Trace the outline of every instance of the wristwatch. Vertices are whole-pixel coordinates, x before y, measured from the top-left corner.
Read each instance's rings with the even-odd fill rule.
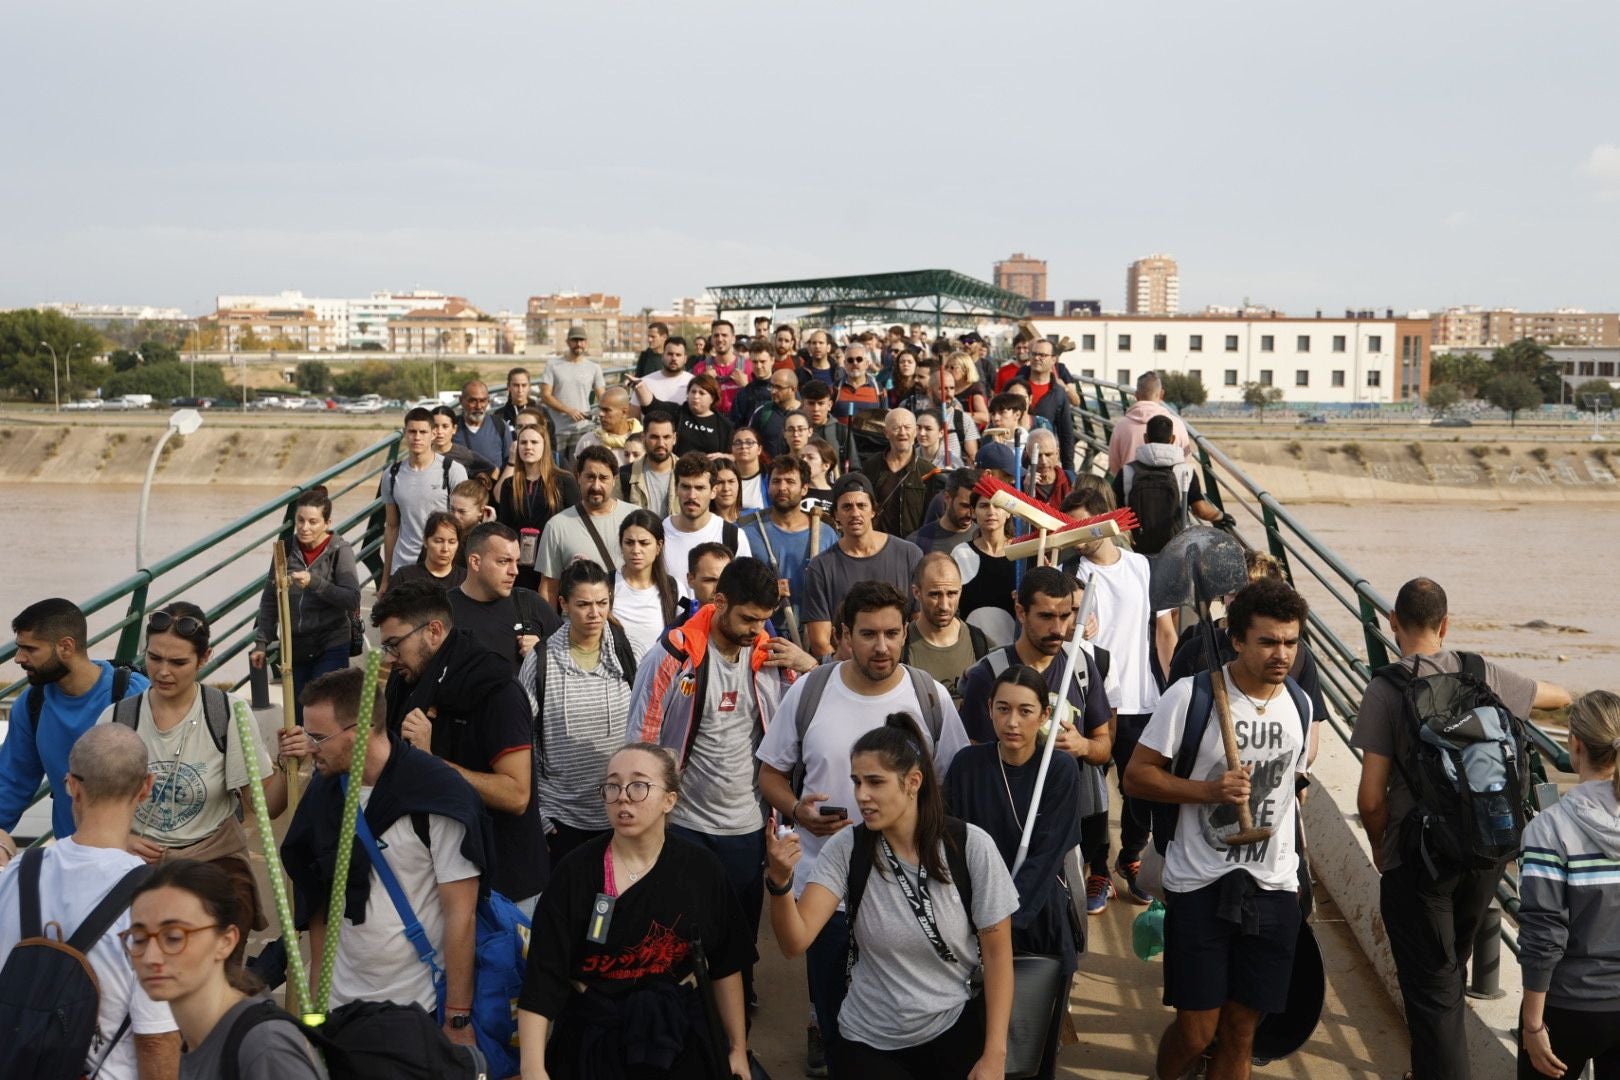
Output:
[[[784,896],[789,894],[792,890],[792,878],[790,877],[787,883],[779,886],[774,883],[767,872],[764,879],[765,886],[769,894],[773,896]]]
[[[448,1026],[452,1029],[457,1030],[464,1029],[472,1025],[470,1014],[466,1013],[461,1014],[453,1015],[448,1017]]]

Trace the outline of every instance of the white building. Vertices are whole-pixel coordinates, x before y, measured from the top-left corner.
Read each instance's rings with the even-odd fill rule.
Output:
[[[1186,373],[1196,376],[1207,389],[1210,403],[1241,402],[1244,384],[1254,382],[1284,389],[1284,403],[1307,404],[1395,403],[1418,400],[1428,383],[1430,320],[1405,319],[1268,318],[1104,316],[1032,320],[1040,333],[1054,339],[1068,336],[1077,347],[1061,359],[1072,374],[1129,384],[1146,371]]]
[[[406,292],[375,292],[363,299],[313,298],[294,290],[272,295],[220,295],[215,299],[218,310],[256,310],[302,308],[313,310],[316,319],[332,323],[331,339],[339,349],[388,348],[388,321],[417,310],[446,306],[450,299],[446,294],[429,290],[417,290]]]
[[[38,310],[49,310],[56,311],[70,318],[93,323],[159,321],[183,321],[189,318],[181,309],[173,307],[158,307],[139,305],[107,305],[66,302],[49,302],[38,305]]]

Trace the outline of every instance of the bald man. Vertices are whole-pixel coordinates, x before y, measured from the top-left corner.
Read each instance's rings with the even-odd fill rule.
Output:
[[[1150,370],[1139,377],[1136,384],[1136,400],[1116,425],[1110,438],[1108,454],[1108,469],[1111,474],[1118,476],[1126,464],[1133,462],[1137,451],[1146,440],[1146,424],[1155,416],[1164,415],[1171,418],[1174,430],[1172,442],[1186,455],[1191,453],[1192,445],[1184,422],[1163,403],[1164,392],[1161,377]]]
[[[861,470],[871,482],[874,490],[876,509],[875,527],[892,535],[907,536],[923,526],[929,501],[944,486],[941,472],[916,452],[917,420],[910,410],[897,408],[889,411],[883,423],[889,448],[881,458],[863,463]]]
[[[631,415],[632,398],[629,389],[623,386],[611,386],[603,391],[598,401],[598,425],[579,438],[574,455],[590,446],[602,446],[612,451],[620,467],[628,463],[625,450],[626,443],[631,435],[640,434],[642,430],[641,422]]]
[[[135,731],[118,723],[94,726],[76,741],[68,757],[67,788],[71,795],[75,830],[73,835],[22,856],[37,860],[40,925],[58,924],[70,937],[115,887],[132,888],[149,873],[142,858],[124,850],[137,807],[145,801],[152,785],[146,748]],[[111,1080],[143,1080],[177,1075],[181,1040],[168,1006],[151,1000],[135,980],[134,971],[116,936],[130,926],[127,902],[86,952],[99,985],[98,1022],[82,1072]],[[0,956],[8,956],[20,937],[21,866],[0,876]]]

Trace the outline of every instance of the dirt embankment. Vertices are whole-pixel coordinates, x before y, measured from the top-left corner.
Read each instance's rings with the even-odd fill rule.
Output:
[[[191,436],[173,436],[165,446],[155,474],[156,483],[194,485],[220,484],[292,486],[316,474],[385,437],[386,431],[359,424],[322,426],[298,424],[275,426],[264,424],[231,426],[207,423]],[[123,424],[69,419],[62,422],[0,422],[0,482],[141,484],[153,449],[163,432],[162,421],[143,417]]]
[[[1620,498],[1620,444],[1551,440],[1541,443],[1463,436],[1459,441],[1423,440],[1295,438],[1284,434],[1274,439],[1217,437],[1217,444],[1260,485],[1282,501],[1456,501],[1460,502],[1599,501]]]

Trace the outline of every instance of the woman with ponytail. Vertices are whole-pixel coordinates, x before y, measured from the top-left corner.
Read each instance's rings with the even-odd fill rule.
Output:
[[[1002,670],[991,687],[988,710],[997,741],[968,747],[954,757],[944,783],[947,804],[955,815],[985,830],[995,844],[1003,863],[1011,870],[1029,816],[1045,744],[1039,733],[1051,717],[1050,692],[1045,675],[1026,665],[1015,664]],[[1059,957],[1065,988],[1077,967],[1077,941],[1070,919],[1071,905],[1060,877],[1065,853],[1079,845],[1079,766],[1069,753],[1053,753],[1036,816],[1038,820],[1026,859],[1013,879],[1021,902],[1012,917],[1011,941],[1014,953]],[[1047,1080],[1055,1075],[1060,1013],[1055,1009],[1047,1024],[1046,1047],[1037,1077]],[[1066,992],[1059,997],[1058,1008],[1067,1004]]]
[[[129,928],[120,935],[142,987],[153,1001],[167,1002],[188,1049],[180,1061],[180,1080],[204,1080],[232,1074],[246,1080],[326,1080],[326,1070],[291,1017],[279,1013],[280,1022],[255,1023],[234,1041],[231,1029],[251,1010],[275,1009],[260,983],[237,960],[240,917],[236,888],[230,877],[214,864],[182,859],[160,864],[133,895]],[[227,1067],[224,1056],[233,1041],[236,1061]]]
[[[1615,769],[1620,748],[1620,694],[1595,690],[1574,701],[1569,716],[1568,756],[1580,782],[1524,829],[1520,884],[1519,943],[1524,992],[1518,1076],[1523,1080],[1538,1076],[1579,1078],[1592,1061],[1598,1080],[1620,1077],[1620,887],[1620,776]]]
[[[978,827],[948,818],[926,739],[909,713],[893,713],[884,725],[858,738],[851,749],[851,772],[861,824],[837,832],[823,847],[799,901],[791,898],[792,871],[801,854],[797,835],[768,833],[768,886],[774,935],[787,957],[801,955],[847,899],[851,960],[849,992],[837,1017],[820,1017],[829,1055],[835,1076],[875,1076],[937,1080],[999,1080],[1004,1074],[1012,991],[1011,915],[1018,907],[1017,892],[992,840]],[[982,994],[971,985],[982,969]]]

